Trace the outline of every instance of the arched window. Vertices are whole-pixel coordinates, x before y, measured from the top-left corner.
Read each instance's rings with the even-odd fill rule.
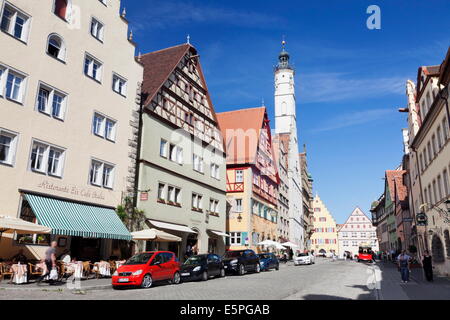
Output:
[[[64,61],[65,61],[66,50],[65,45],[63,39],[59,36],[55,34],[51,34],[48,38],[47,47],[47,53],[51,56],[59,60]]]
[[[443,262],[445,261],[443,244],[442,243],[441,239],[436,235],[434,235],[432,239],[432,253],[433,261],[436,262]]]
[[[445,245],[446,253],[447,257],[450,257],[450,237],[449,230],[445,230],[444,233]]]
[[[66,20],[67,15],[68,11],[68,1],[66,0],[55,0],[54,5],[54,13],[61,18],[65,20]]]

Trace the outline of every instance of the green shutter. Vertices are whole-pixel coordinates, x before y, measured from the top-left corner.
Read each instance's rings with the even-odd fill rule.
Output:
[[[249,242],[246,239],[248,235],[248,233],[246,232],[241,232],[241,245],[245,245]]]

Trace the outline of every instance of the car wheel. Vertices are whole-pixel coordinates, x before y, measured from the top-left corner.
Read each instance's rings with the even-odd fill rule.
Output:
[[[239,267],[238,271],[239,275],[244,275],[245,271],[244,265],[240,264]]]
[[[207,270],[206,272],[205,270],[202,274],[202,279],[201,277],[202,281],[207,281],[209,277],[208,276]]]
[[[277,270],[278,272],[279,268],[279,264],[277,264],[275,268],[275,270]]]
[[[260,264],[256,264],[255,271],[256,273],[260,273],[261,269]]]
[[[225,277],[226,274],[225,269],[221,269],[220,271],[220,275],[218,275],[222,278]]]
[[[146,274],[143,278],[142,282],[141,283],[141,287],[144,288],[150,288],[152,286],[153,282],[152,278],[150,274]]]
[[[181,283],[181,277],[179,272],[177,270],[174,275],[171,282],[172,284],[176,284],[176,285]]]

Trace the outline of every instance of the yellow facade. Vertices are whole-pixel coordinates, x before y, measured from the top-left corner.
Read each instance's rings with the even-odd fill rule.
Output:
[[[313,202],[313,228],[314,232],[311,238],[311,250],[314,250],[314,254],[318,254],[325,249],[325,253],[328,254],[333,251],[339,256],[338,247],[338,242],[337,229],[336,222],[331,214],[323,202],[318,195],[316,195]]]

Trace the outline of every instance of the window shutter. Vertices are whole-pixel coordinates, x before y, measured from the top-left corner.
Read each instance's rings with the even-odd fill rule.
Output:
[[[242,232],[241,235],[241,245],[246,245],[248,244],[248,240],[246,240],[246,239],[248,235],[248,233],[246,232]]]

